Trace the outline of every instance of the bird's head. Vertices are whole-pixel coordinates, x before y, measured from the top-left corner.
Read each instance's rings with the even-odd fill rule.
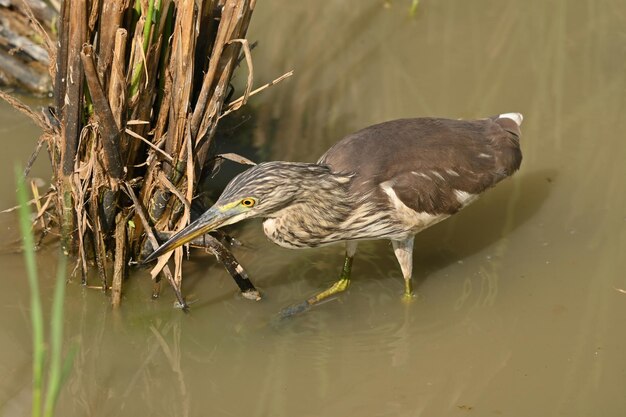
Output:
[[[144,262],[148,262],[163,254],[191,241],[197,237],[224,226],[236,223],[245,219],[255,217],[267,217],[292,203],[302,191],[303,184],[313,179],[324,170],[328,174],[328,168],[313,164],[282,162],[269,162],[256,165],[233,178],[229,183],[215,204],[188,226],[173,236],[145,259]]]

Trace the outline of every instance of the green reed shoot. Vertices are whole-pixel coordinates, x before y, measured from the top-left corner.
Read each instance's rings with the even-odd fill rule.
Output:
[[[33,385],[32,416],[37,417],[41,415],[41,409],[43,378],[43,370],[45,349],[44,340],[43,317],[35,257],[35,248],[33,236],[31,230],[30,210],[27,204],[28,199],[26,188],[22,174],[22,170],[16,167],[15,174],[17,179],[17,194],[19,206],[19,221],[23,244],[23,250],[26,269],[30,290],[31,319],[33,336]]]
[[[66,258],[61,253],[56,279],[50,322],[50,346],[49,365],[47,370],[48,380],[45,389],[45,402],[42,409],[42,402],[44,391],[43,377],[45,364],[45,357],[44,322],[39,284],[35,258],[35,247],[31,224],[31,211],[28,205],[28,197],[21,168],[16,167],[15,172],[17,180],[17,194],[19,206],[18,216],[23,245],[23,250],[26,269],[31,295],[30,301],[33,338],[33,384],[32,417],[40,417],[43,412],[44,417],[52,417],[61,387],[71,368],[74,356],[75,349],[71,349],[62,366],[63,310],[65,288]]]
[[[160,13],[160,0],[157,4],[155,9],[155,0],[149,0],[148,4],[148,8],[143,29],[143,51],[144,55],[147,53],[150,42],[150,33],[153,26],[157,23],[156,18]],[[139,59],[133,70],[130,88],[130,97],[134,97],[137,93],[139,89],[139,83],[141,79],[141,75],[144,68],[144,61]],[[141,6],[138,0],[136,3],[136,10],[141,14]]]

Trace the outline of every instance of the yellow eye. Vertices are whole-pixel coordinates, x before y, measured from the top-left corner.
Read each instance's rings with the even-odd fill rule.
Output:
[[[254,206],[255,204],[255,200],[251,198],[246,198],[241,201],[241,205],[242,205],[245,207],[250,208]]]

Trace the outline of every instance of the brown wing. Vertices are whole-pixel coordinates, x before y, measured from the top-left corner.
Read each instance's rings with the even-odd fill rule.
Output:
[[[409,207],[419,212],[452,214],[463,206],[458,192],[478,194],[515,172],[521,164],[521,152],[519,147],[520,127],[511,118],[495,118],[467,121],[433,118],[402,119],[383,123],[369,127],[345,137],[322,156],[318,163],[329,165],[334,172],[356,174],[351,189],[357,195],[364,195],[372,192],[378,193],[382,183],[390,184],[400,199]]]

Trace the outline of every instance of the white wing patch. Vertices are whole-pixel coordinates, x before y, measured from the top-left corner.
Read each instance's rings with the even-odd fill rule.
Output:
[[[465,207],[466,206],[477,199],[479,195],[469,193],[464,191],[455,189],[454,193],[457,199],[457,201]]]
[[[380,184],[381,189],[388,195],[391,202],[395,209],[395,218],[405,224],[408,233],[413,234],[418,232],[450,216],[447,214],[441,214],[435,215],[424,212],[418,212],[405,205],[400,199],[393,188],[393,181],[388,181]]]

